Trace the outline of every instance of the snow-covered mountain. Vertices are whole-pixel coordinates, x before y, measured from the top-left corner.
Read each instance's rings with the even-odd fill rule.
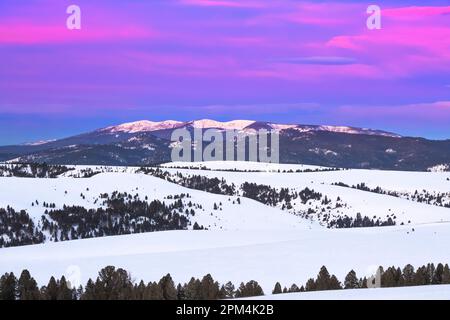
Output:
[[[100,130],[100,131],[114,133],[119,132],[132,133],[145,132],[149,132],[158,130],[171,129],[179,127],[183,125],[183,122],[176,121],[172,120],[168,120],[159,122],[150,121],[146,120],[139,121],[126,123],[115,126],[111,126]]]
[[[403,137],[397,134],[380,130],[342,126],[290,124],[249,120],[237,120],[222,122],[209,119],[188,121],[177,121],[173,120],[159,121],[144,120],[105,127],[94,131],[58,140],[30,145],[8,146],[0,147],[0,161],[43,162],[55,164],[102,165],[146,165],[170,161],[172,146],[171,136],[175,129],[184,128],[191,132],[195,129],[215,129],[222,133],[228,130],[235,130],[250,133],[260,129],[275,130],[280,133],[280,161],[284,163],[353,168],[424,171],[437,166],[447,169],[450,165],[450,140],[437,141],[411,137]]]
[[[252,120],[235,120],[224,122],[208,119],[195,120],[183,122],[179,121],[169,120],[157,122],[147,120],[143,120],[134,122],[126,123],[101,129],[98,131],[114,133],[118,132],[128,133],[151,132],[161,130],[189,127],[204,129],[235,130],[248,130],[255,129],[253,125],[263,126],[268,129],[280,131],[292,129],[297,130],[301,132],[318,131],[334,132],[350,134],[355,134],[374,135],[392,137],[402,137],[394,133],[378,130],[374,130],[366,128],[360,128],[344,126],[316,125],[284,124],[265,122],[259,122]]]

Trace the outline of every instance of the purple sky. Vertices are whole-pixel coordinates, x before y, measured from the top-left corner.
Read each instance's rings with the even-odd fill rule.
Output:
[[[450,1],[423,1],[387,0],[375,2],[382,8],[382,30],[368,30],[366,26],[366,9],[371,2],[358,1],[238,0],[57,0],[0,0],[0,145],[62,137],[117,123],[145,119],[151,120],[212,118],[219,120],[243,119],[268,120],[285,123],[352,125],[394,131],[402,134],[435,138],[450,138]],[[82,30],[69,31],[66,27],[66,8],[71,4],[80,5],[82,12]]]

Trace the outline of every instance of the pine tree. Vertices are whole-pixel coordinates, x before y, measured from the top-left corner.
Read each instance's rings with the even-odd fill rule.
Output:
[[[292,284],[289,290],[287,291],[290,293],[294,293],[299,292],[301,291],[299,287],[295,284]]]
[[[450,269],[448,264],[447,263],[444,267],[442,277],[442,284],[450,284]]]
[[[415,275],[414,280],[414,285],[417,286],[426,285],[428,284],[426,267],[425,266],[421,266],[423,267],[418,268]]]
[[[164,300],[163,292],[160,286],[155,282],[150,282],[147,286],[145,294],[145,300]]]
[[[330,279],[328,290],[335,290],[342,289],[341,283],[339,281],[335,275],[332,275]]]
[[[330,286],[330,279],[331,281],[330,275],[326,267],[324,266],[323,265],[317,277],[316,282],[316,290],[329,290]]]
[[[282,290],[281,285],[278,281],[275,285],[274,290],[273,288],[272,294],[278,294],[282,293]]]
[[[39,300],[40,296],[40,292],[38,288],[37,284],[34,278],[32,278],[28,270],[23,270],[19,279],[17,287],[18,295],[19,300]]]
[[[68,286],[67,282],[64,276],[63,275],[60,281],[59,280],[58,291],[58,295],[57,300],[71,300],[73,299],[73,295],[72,291]]]
[[[12,273],[7,273],[0,278],[0,300],[16,300],[17,292],[17,280],[14,274],[11,272]]]
[[[178,284],[177,287],[177,300],[186,300],[185,289],[181,284]]]
[[[410,286],[414,285],[414,281],[415,275],[414,267],[410,264],[409,264],[404,267],[402,276],[403,278],[403,284],[406,286]]]
[[[316,281],[315,283],[314,279],[310,278],[306,283],[305,287],[305,291],[315,291],[317,287],[316,286]]]
[[[230,299],[234,298],[236,293],[235,288],[235,287],[231,281],[228,281],[224,286],[225,299]]]
[[[247,283],[246,284],[242,283],[236,293],[236,297],[254,297],[264,295],[264,293],[262,289],[256,281],[252,280]]]
[[[202,279],[201,284],[201,295],[203,300],[214,300],[218,299],[219,293],[219,283],[214,281],[211,275],[209,274]]]
[[[344,288],[347,289],[352,289],[359,288],[360,286],[359,281],[354,270],[351,270],[347,275],[345,278],[344,284]]]
[[[80,299],[83,300],[92,300],[99,299],[96,295],[95,286],[94,282],[90,279],[89,279],[87,283],[83,294],[82,295]],[[54,279],[53,280],[54,282]],[[56,301],[56,298],[55,299]]]
[[[189,300],[201,300],[202,298],[202,291],[201,284],[200,280],[196,279],[192,277],[188,284],[185,287],[185,291],[186,299]]]
[[[443,279],[444,266],[440,263],[436,266],[436,267],[432,280],[432,284],[441,284]]]
[[[160,287],[162,291],[164,300],[176,300],[177,298],[177,291],[175,287],[174,281],[172,279],[170,274],[168,274],[162,278],[158,284]]]

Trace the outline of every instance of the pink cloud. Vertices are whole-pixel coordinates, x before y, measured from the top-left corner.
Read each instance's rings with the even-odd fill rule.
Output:
[[[14,21],[3,22],[0,26],[0,43],[7,44],[26,44],[49,43],[82,42],[102,41],[136,39],[142,39],[156,37],[158,33],[147,28],[143,28],[138,26],[126,25],[114,28],[108,27],[96,27],[92,28],[86,27],[79,30],[68,30],[64,24],[56,24],[40,25],[25,21]]]
[[[412,7],[392,8],[386,9],[382,9],[382,16],[390,18],[397,20],[412,20],[425,19],[434,16],[440,16],[450,14],[450,6],[435,7],[429,6],[410,6]]]
[[[198,6],[209,7],[220,7],[241,8],[261,8],[267,6],[263,2],[259,1],[237,0],[179,0],[179,3],[186,5]]]

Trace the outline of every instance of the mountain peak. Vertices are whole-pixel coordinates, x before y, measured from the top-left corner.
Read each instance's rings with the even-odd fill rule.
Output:
[[[147,120],[141,120],[139,121],[126,123],[115,126],[111,126],[101,130],[113,133],[118,132],[134,133],[152,131],[166,129],[172,129],[177,127],[183,124],[183,122],[173,120],[169,120],[158,122],[151,121]]]
[[[226,122],[222,122],[209,119],[202,119],[200,120],[196,120],[189,123],[190,124],[195,128],[203,128],[201,129],[213,128],[231,130],[242,130],[248,126],[254,123],[256,121],[248,120],[235,120]]]

